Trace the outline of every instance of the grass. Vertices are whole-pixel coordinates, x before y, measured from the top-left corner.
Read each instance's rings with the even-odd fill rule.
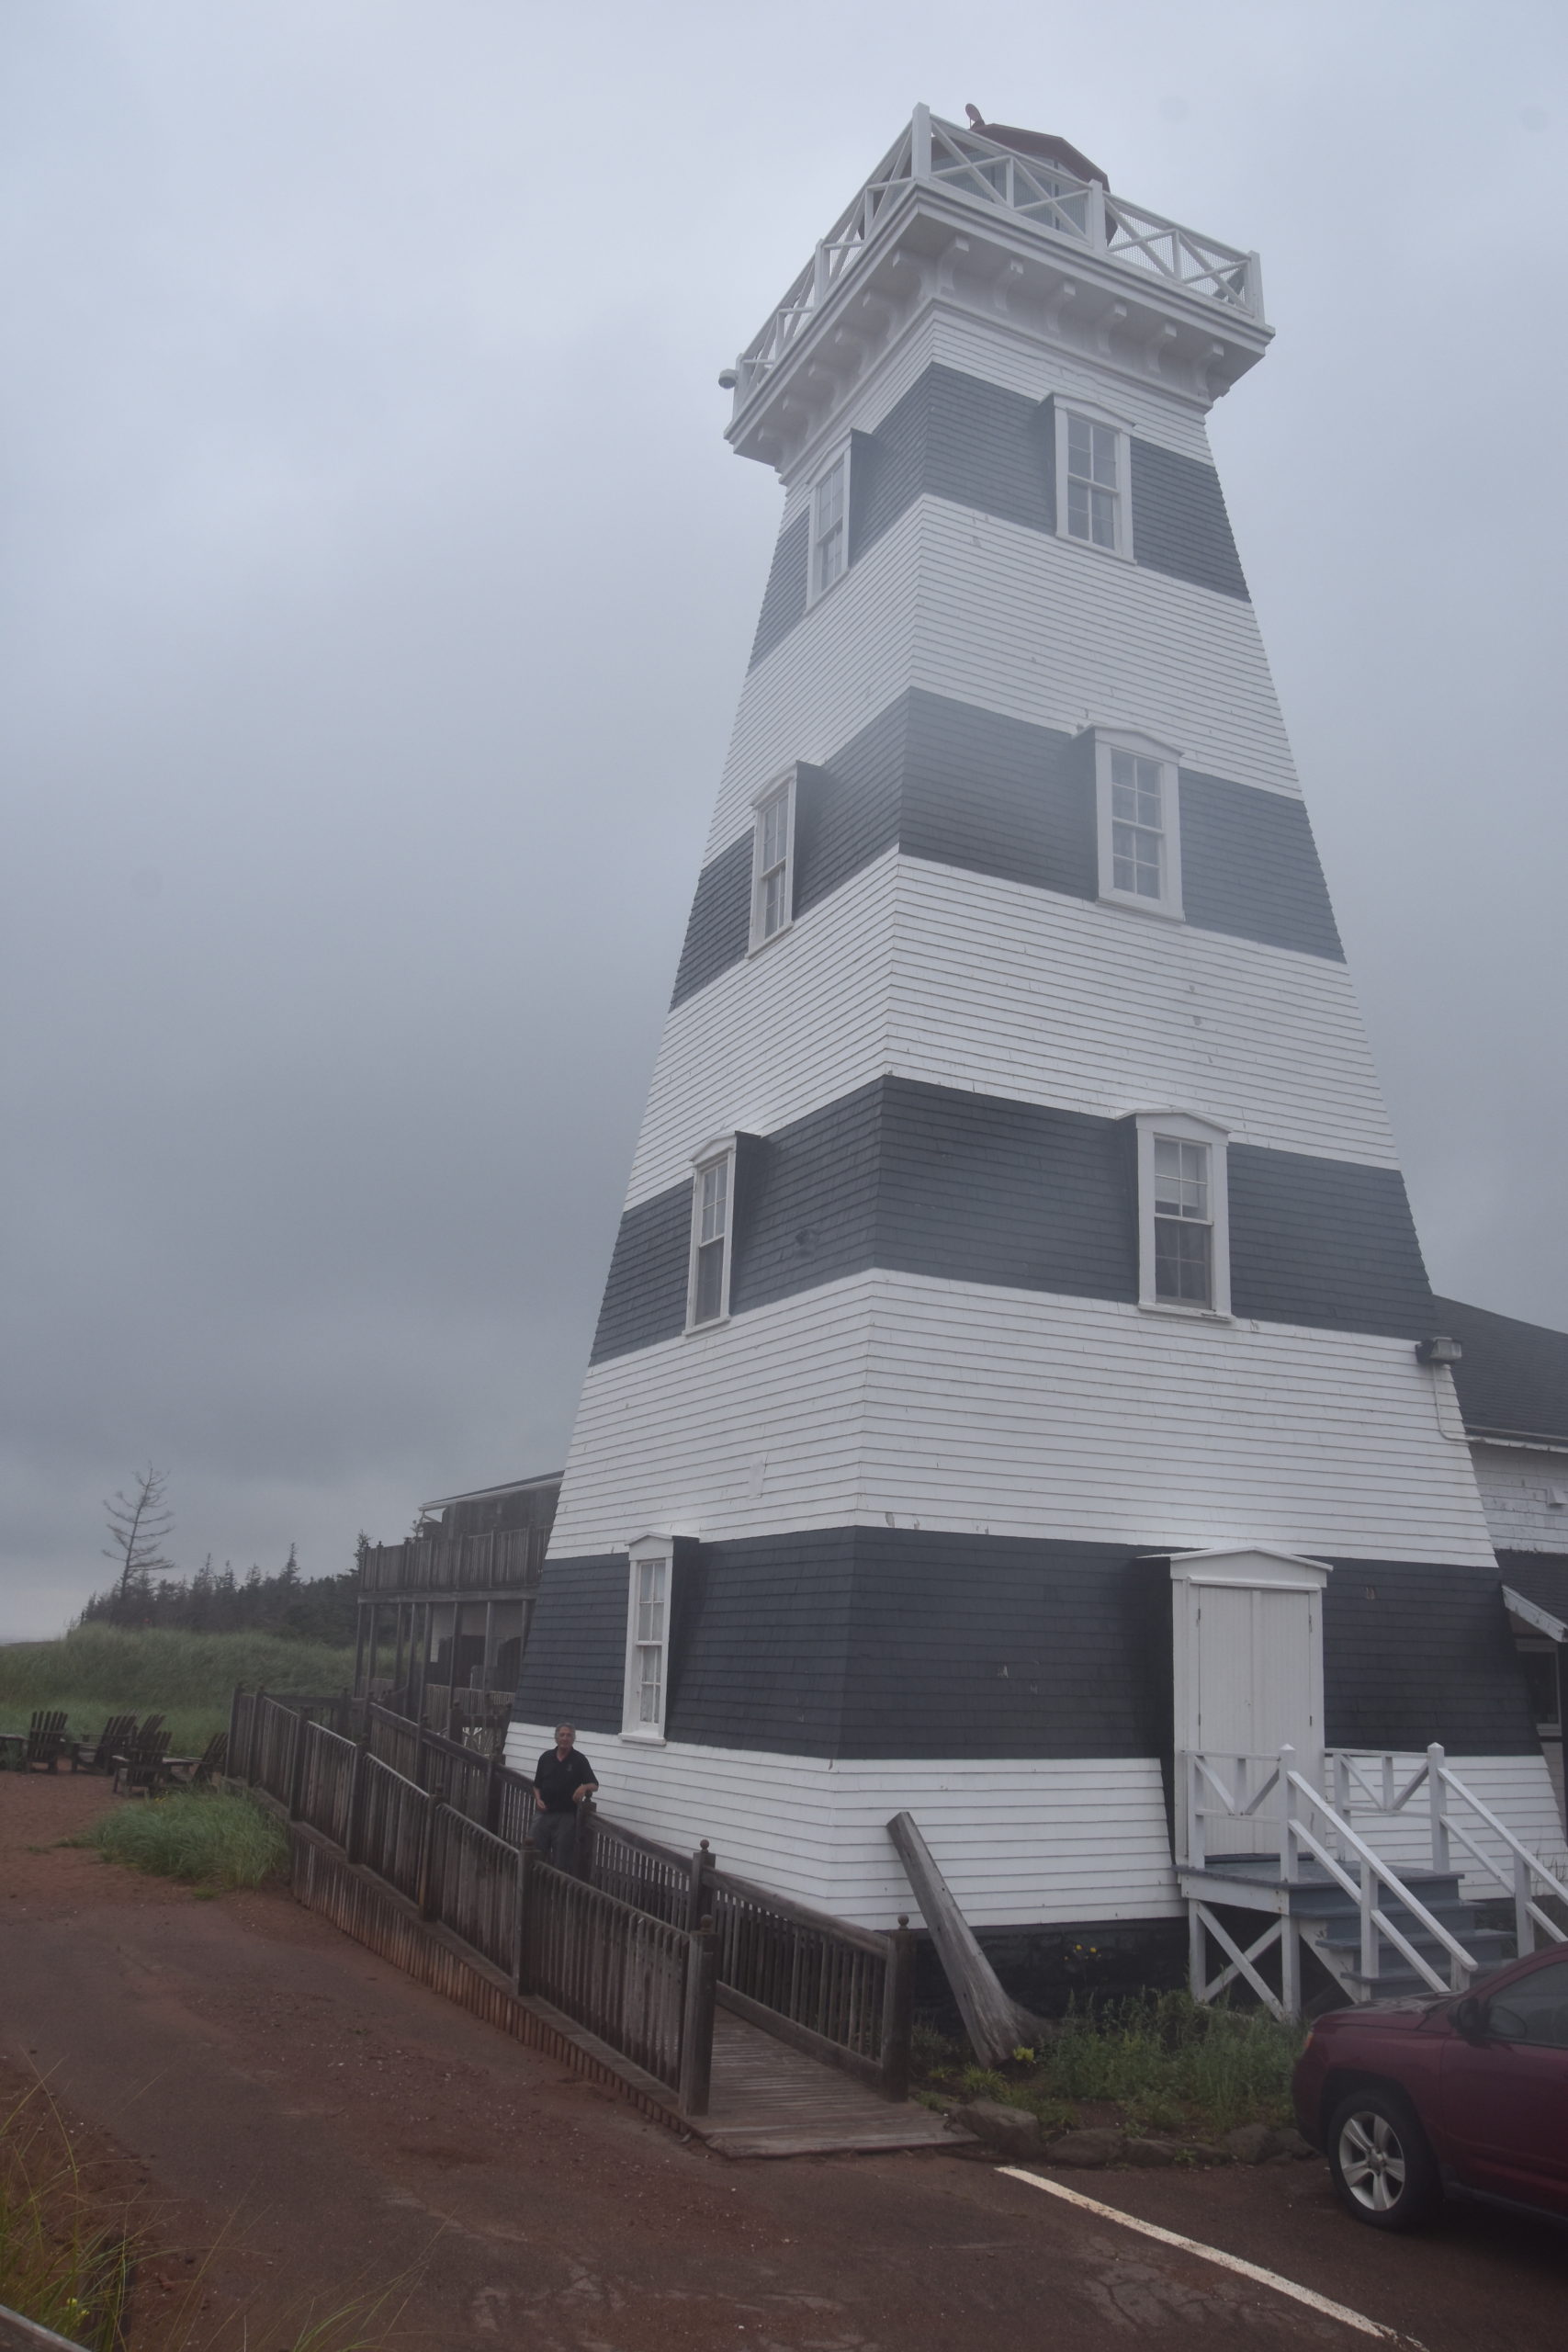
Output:
[[[288,1868],[288,1838],[279,1822],[245,1796],[212,1791],[178,1791],[149,1803],[124,1803],[88,1829],[78,1842],[96,1849],[105,1859],[140,1871],[201,1886],[227,1889],[258,1886]]]
[[[28,2093],[0,2119],[0,2303],[93,2352],[114,2352],[119,2346],[137,2247],[123,2213],[96,2211],[84,2188],[69,2134],[40,2086]]]
[[[122,2198],[92,2190],[77,2162],[70,2131],[40,2082],[0,2114],[0,2304],[90,2352],[243,2352],[260,2344],[282,2352],[375,2352],[396,2324],[416,2272],[360,2292],[352,2288],[326,2297],[300,2296],[286,2312],[268,2317],[248,2301],[216,2320],[209,2314],[209,2256],[188,2270],[179,2263],[183,2287],[171,2304],[161,2296],[141,2322],[135,2285],[139,2271],[155,2272],[176,2264],[161,2245],[152,2209],[132,2212]]]
[[[231,1692],[237,1682],[295,1692],[330,1693],[352,1680],[352,1651],[257,1633],[195,1634],[166,1629],[130,1630],[96,1624],[81,1627],[56,1641],[0,1645],[0,1729],[25,1730],[34,1710],[63,1708],[74,1736],[96,1736],[109,1715],[125,1712],[164,1714],[174,1753],[199,1753],[211,1735],[227,1727]]]
[[[1200,2005],[1184,1992],[1112,1999],[1069,2014],[1038,2050],[1019,2050],[1007,2068],[987,2070],[964,2065],[959,2048],[927,2031],[917,2037],[917,2068],[925,2088],[998,2099],[1035,2111],[1048,2129],[1072,2128],[1084,2106],[1115,2108],[1130,2132],[1185,2134],[1208,2139],[1248,2121],[1281,2125],[1291,2120],[1290,2079],[1305,2031],[1264,2012]]]

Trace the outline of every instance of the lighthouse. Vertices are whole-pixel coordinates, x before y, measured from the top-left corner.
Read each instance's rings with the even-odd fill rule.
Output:
[[[1555,1821],[1435,1305],[1208,437],[1205,419],[1269,349],[1258,257],[1134,204],[1065,139],[919,109],[727,376],[735,452],[777,471],[784,511],[615,1245],[522,1675],[510,1753],[529,1766],[558,1719],[575,1723],[614,1815],[671,1846],[709,1838],[727,1868],[844,1918],[886,1927],[913,1905],[886,1824],[908,1811],[976,1927],[1041,1933],[1166,1931],[1183,1916],[1177,1816],[1181,1757],[1292,1749],[1320,1778],[1328,1749],[1444,1750],[1510,1818]]]

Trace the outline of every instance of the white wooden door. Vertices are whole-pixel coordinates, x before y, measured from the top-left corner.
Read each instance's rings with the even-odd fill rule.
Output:
[[[1227,1785],[1235,1785],[1235,1758],[1272,1758],[1286,1742],[1295,1750],[1297,1770],[1318,1783],[1323,1760],[1322,1566],[1271,1554],[1197,1555],[1172,1564],[1175,1600],[1177,1746],[1202,1752]],[[1265,1852],[1277,1845],[1280,1806],[1271,1795],[1255,1817],[1225,1821],[1209,1811],[1205,1842],[1210,1854]],[[1252,1791],[1268,1776],[1266,1762],[1250,1766]]]

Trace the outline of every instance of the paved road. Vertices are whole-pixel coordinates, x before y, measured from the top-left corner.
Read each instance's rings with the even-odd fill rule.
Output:
[[[973,2352],[979,2346],[1052,2346],[1054,2352],[1366,2346],[1370,2339],[1195,2258],[1062,2206],[971,2154],[732,2164],[689,2144],[404,1979],[277,1894],[202,1900],[68,1851],[29,1852],[102,1801],[84,1784],[5,1778],[0,1792],[0,2058],[44,2070],[107,2177],[143,2181],[173,2256],[143,2289],[143,2303],[200,2274],[212,2327],[243,2298],[270,2315],[307,2295],[399,2280],[397,2346],[551,2352]],[[1315,2164],[1203,2175],[1067,2175],[1104,2200],[1273,2268],[1441,2352],[1555,2352],[1568,2326],[1568,2234],[1478,2213],[1458,2215],[1423,2241],[1379,2240],[1341,2218]]]

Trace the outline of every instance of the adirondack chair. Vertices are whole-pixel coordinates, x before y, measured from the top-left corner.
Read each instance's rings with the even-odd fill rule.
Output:
[[[39,1710],[32,1714],[28,1729],[22,1742],[21,1770],[41,1769],[52,1773],[57,1770],[60,1757],[70,1746],[65,1712],[62,1710]]]
[[[141,1794],[150,1796],[169,1779],[166,1757],[170,1735],[165,1731],[158,1731],[149,1738],[145,1724],[136,1741],[127,1749],[114,1756],[113,1794]]]
[[[199,1758],[164,1758],[169,1777],[186,1786],[207,1786],[226,1770],[227,1753],[227,1733],[220,1732],[210,1737]]]
[[[133,1713],[110,1716],[98,1738],[76,1741],[73,1746],[71,1758],[73,1770],[109,1771],[115,1753],[133,1747],[138,1736],[138,1720]]]

